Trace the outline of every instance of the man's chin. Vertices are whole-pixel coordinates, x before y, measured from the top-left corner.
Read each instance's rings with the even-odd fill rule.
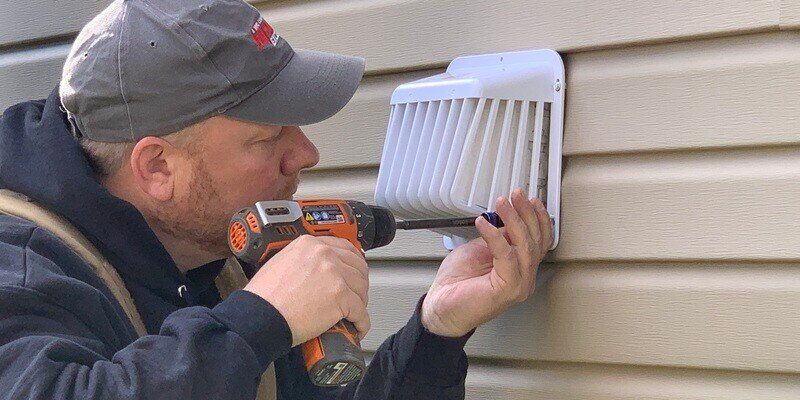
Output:
[[[283,200],[294,200],[294,195],[296,192],[298,188],[298,185],[295,185],[289,193],[288,195],[282,196],[278,199]]]

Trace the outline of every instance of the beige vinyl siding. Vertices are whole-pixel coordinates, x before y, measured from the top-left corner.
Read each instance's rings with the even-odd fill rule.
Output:
[[[256,3],[272,26],[294,46],[366,56],[368,72],[352,102],[336,117],[305,129],[322,153],[320,165],[304,175],[298,196],[333,196],[372,201],[389,108],[388,97],[398,84],[437,73],[457,55],[548,47],[561,51],[567,68],[561,244],[543,267],[534,297],[479,329],[467,345],[471,365],[467,383],[469,399],[800,399],[800,104],[800,5],[796,0],[623,1],[423,0],[289,0]],[[54,9],[52,2],[9,0],[0,5],[0,109],[23,99],[45,97],[57,82],[70,38],[105,2],[72,0]],[[364,344],[371,351],[407,320],[416,301],[433,279],[439,260],[446,255],[438,235],[401,232],[393,245],[371,252],[371,312],[374,327]]]
[[[59,0],[55,2],[51,0],[0,0],[0,46],[12,44],[44,41],[51,40],[55,37],[69,35],[76,32],[96,14],[104,8],[111,1],[105,0]]]
[[[564,400],[584,399],[599,400],[639,400],[643,399],[664,400],[717,400],[792,399],[798,396],[795,378],[786,375],[770,374],[732,373],[705,370],[701,375],[692,370],[670,369],[654,369],[637,366],[629,367],[564,364],[538,364],[525,368],[473,365],[467,380],[467,399],[480,399],[526,400],[531,399]]]
[[[644,42],[671,41],[693,37],[726,35],[738,32],[771,30],[779,28],[782,13],[791,11],[791,6],[782,7],[782,3],[792,4],[792,0],[705,0],[658,0],[646,1],[612,0],[598,1],[576,0],[541,1],[531,0],[369,0],[313,1],[298,0],[277,2],[273,7],[269,2],[262,3],[265,14],[286,37],[296,38],[294,46],[366,55],[369,73],[385,70],[405,70],[446,63],[460,54],[504,51],[548,47],[563,51],[574,51]]]
[[[798,265],[774,267],[758,266],[761,270],[755,277],[752,270],[756,265],[715,264],[705,263],[687,264],[665,263],[649,264],[596,263],[580,264],[546,265],[534,297],[478,330],[466,348],[472,356],[508,363],[530,361],[544,362],[641,365],[796,373],[800,363],[795,353],[800,341],[796,336],[800,315],[796,310],[797,290],[800,280],[793,271]],[[400,303],[408,304],[426,289],[435,272],[436,262],[413,262],[379,261],[371,275],[372,305],[377,311]],[[375,348],[382,337],[399,328],[407,317],[407,308],[373,314],[375,330],[365,346]]]
[[[792,1],[785,1],[781,3],[780,18],[781,29],[795,29],[800,28],[800,2]]]
[[[26,99],[39,99],[47,97],[56,86],[60,78],[62,65],[70,47],[65,44],[52,46],[48,45],[39,47],[16,49],[12,49],[4,52],[0,49],[0,110]]]

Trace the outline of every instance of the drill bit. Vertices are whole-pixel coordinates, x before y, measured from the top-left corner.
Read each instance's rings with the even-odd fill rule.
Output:
[[[458,218],[448,218],[426,219],[398,221],[397,224],[397,228],[405,230],[426,229],[446,228],[457,227],[467,227],[475,225],[475,217],[460,217]],[[499,215],[495,212],[487,212],[480,215],[495,226],[499,228],[504,226],[503,222]]]

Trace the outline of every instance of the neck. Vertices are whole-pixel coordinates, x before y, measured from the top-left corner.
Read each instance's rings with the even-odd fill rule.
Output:
[[[179,270],[184,274],[191,269],[197,268],[214,261],[224,258],[207,251],[203,249],[195,243],[190,243],[184,239],[177,238],[172,235],[157,228],[157,223],[153,223],[146,215],[145,218],[153,231],[174,261]]]

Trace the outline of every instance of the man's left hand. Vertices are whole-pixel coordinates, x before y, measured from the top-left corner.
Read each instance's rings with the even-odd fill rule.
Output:
[[[504,228],[497,229],[480,216],[476,221],[476,227],[481,236],[453,250],[443,261],[423,303],[421,317],[423,325],[429,332],[446,337],[461,337],[478,326],[492,319],[514,305],[526,300],[533,291],[538,266],[552,243],[552,231],[550,219],[546,209],[538,199],[527,200],[521,190],[517,189],[511,194],[511,202],[502,197],[496,200],[496,209],[505,224]]]

